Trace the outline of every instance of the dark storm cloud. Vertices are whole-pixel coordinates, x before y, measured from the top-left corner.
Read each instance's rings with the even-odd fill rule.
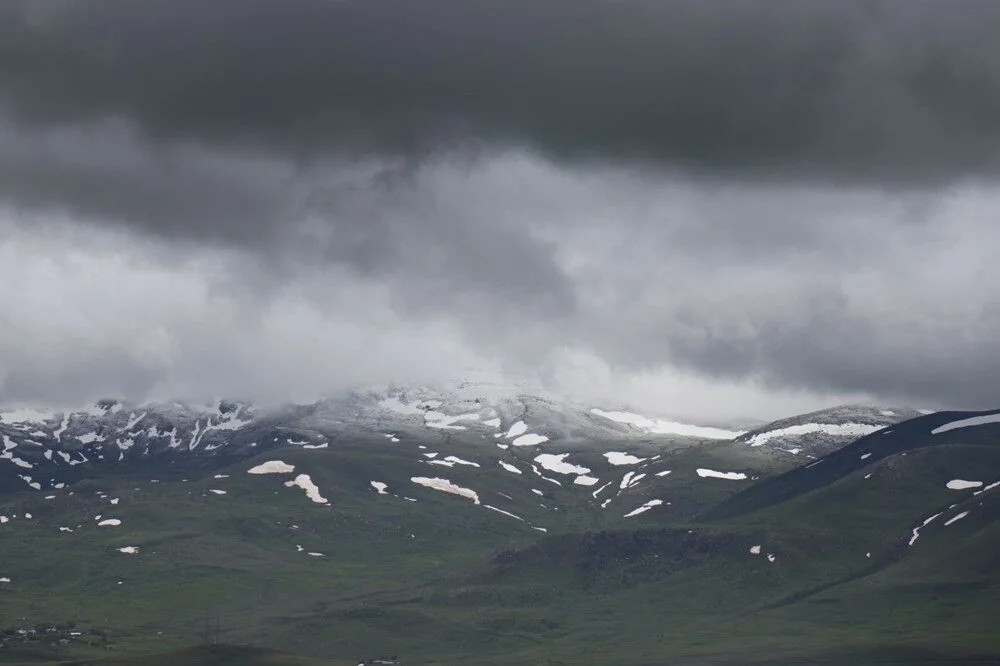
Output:
[[[469,209],[458,209],[416,183],[413,170],[404,163],[396,164],[330,161],[306,167],[271,157],[210,150],[191,143],[157,144],[137,136],[131,125],[113,122],[79,127],[21,129],[0,125],[0,199],[25,210],[68,216],[74,220],[121,227],[153,238],[251,252],[269,281],[281,280],[302,263],[347,265],[359,275],[390,281],[421,305],[437,300],[434,293],[446,286],[452,296],[446,307],[487,290],[495,306],[540,310],[552,316],[573,309],[572,290],[552,261],[550,248],[519,228],[496,223]]]
[[[757,382],[780,390],[849,393],[976,407],[1000,405],[993,304],[1000,302],[996,182],[1000,154],[1000,2],[611,0],[116,1],[11,0],[0,3],[0,218],[1,284],[0,402],[120,392],[257,390],[279,400],[296,390],[322,392],[326,379],[405,381],[412,367],[427,377],[468,358],[556,374],[560,354],[631,377],[680,368],[717,383]],[[699,413],[727,412],[707,393],[685,404]],[[16,287],[28,275],[32,292]]]
[[[855,181],[924,182],[994,172],[1000,160],[1000,5],[990,0],[924,1],[772,0],[756,3],[733,0],[485,0],[481,2],[434,0],[298,0],[290,3],[238,0],[179,3],[168,0],[84,2],[10,0],[0,10],[0,86],[5,104],[20,123],[69,123],[113,117],[130,119],[152,139],[252,145],[307,158],[332,150],[420,156],[466,140],[525,143],[558,157],[644,160],[699,170]]]
[[[273,240],[275,217],[294,214],[292,170],[272,162],[234,159],[210,154],[190,146],[154,148],[139,142],[129,128],[113,124],[83,127],[64,127],[48,131],[0,126],[0,197],[26,207],[55,210],[66,209],[79,218],[102,221],[108,218],[125,221],[143,231],[211,240],[223,238],[239,243],[243,239]]]

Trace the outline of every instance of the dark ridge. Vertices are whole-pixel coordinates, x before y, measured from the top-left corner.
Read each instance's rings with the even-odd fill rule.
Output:
[[[870,466],[887,457],[909,450],[930,446],[950,444],[961,441],[1000,445],[1000,423],[958,429],[935,435],[930,432],[939,426],[955,421],[976,416],[1000,413],[1000,409],[982,412],[940,412],[916,418],[887,427],[854,441],[841,449],[808,464],[757,484],[731,497],[703,514],[701,518],[707,520],[720,520],[746,514],[779,504],[798,496],[829,485],[858,470]],[[866,459],[860,457],[870,453]]]

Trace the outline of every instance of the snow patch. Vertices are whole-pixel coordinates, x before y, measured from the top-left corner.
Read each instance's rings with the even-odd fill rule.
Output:
[[[931,430],[931,434],[938,434],[956,429],[976,426],[994,423],[1000,423],[1000,414],[987,415],[968,418],[955,421],[945,424]]]
[[[39,482],[33,482],[31,476],[23,475],[18,475],[28,486],[36,490],[41,490],[41,486]],[[14,460],[16,463],[18,459],[15,458]]]
[[[53,432],[53,436],[57,441],[61,441],[62,434],[67,430],[69,423],[70,418],[70,414],[66,413],[63,417],[62,421],[59,427]]]
[[[116,550],[122,553],[131,555],[138,554],[140,550],[138,546],[124,546],[126,547],[121,547]]]
[[[834,436],[849,437],[861,437],[881,429],[884,426],[857,423],[829,424],[825,423],[809,423],[790,426],[760,433],[751,437],[748,441],[751,446],[759,446],[775,438],[820,433]]]
[[[132,430],[140,422],[147,416],[148,412],[143,412],[137,416],[134,415],[134,413],[130,413],[126,426],[123,429],[123,433]]]
[[[908,546],[912,546],[916,542],[919,537],[921,529],[927,525],[940,516],[944,512],[940,512],[931,516],[923,521],[921,525],[917,527],[912,529],[912,535],[908,543]]]
[[[751,546],[749,550],[750,554],[755,555],[759,555],[761,552],[761,545],[753,545],[755,546]]]
[[[481,466],[477,463],[471,462],[460,458],[456,456],[450,455],[445,458],[444,460],[457,464],[477,467]]]
[[[309,499],[315,503],[322,504],[327,504],[328,500],[322,497],[318,488],[312,481],[309,475],[305,474],[299,474],[294,480],[285,482],[285,487],[299,487],[303,489]]]
[[[618,466],[623,465],[632,465],[640,463],[646,460],[646,458],[640,458],[623,452],[611,451],[603,454],[610,464]]]
[[[638,484],[639,481],[647,475],[643,474],[637,474],[634,472],[629,472],[625,474],[620,483],[620,490],[624,490],[632,487]]]
[[[980,490],[974,493],[974,495],[978,495],[997,487],[1000,486],[1000,481],[999,481],[988,484]]]
[[[596,485],[599,481],[599,479],[595,477],[585,475],[581,475],[576,477],[574,481],[575,485],[587,486],[591,486]]]
[[[252,468],[247,471],[248,474],[253,474],[257,475],[264,474],[282,474],[294,472],[294,466],[279,460],[271,460],[263,463]]]
[[[377,491],[379,495],[386,495],[388,494],[386,490],[387,486],[384,482],[374,481],[370,481],[370,485]]]
[[[98,522],[97,524],[99,527],[108,526],[120,526],[122,522],[120,519],[110,518],[109,519],[105,519]]]
[[[718,428],[689,425],[681,423],[648,418],[631,412],[623,411],[608,411],[592,408],[591,413],[616,422],[626,424],[648,433],[655,434],[668,434],[709,439],[733,439],[742,433]]]
[[[574,474],[581,475],[589,473],[591,470],[585,467],[574,465],[564,461],[568,457],[569,453],[561,454],[540,454],[533,459],[545,469],[562,474]]]
[[[540,444],[550,439],[546,436],[535,434],[526,434],[515,438],[512,442],[512,446],[532,446]]]
[[[411,477],[411,482],[440,491],[458,495],[471,499],[476,505],[480,504],[478,494],[474,491],[457,485],[446,479],[440,478],[416,477]]]
[[[969,511],[963,511],[955,516],[944,523],[944,526],[948,526],[964,518],[969,515]]]
[[[490,505],[482,505],[486,508],[495,511],[523,522],[523,518],[520,517],[514,514],[509,512]]]
[[[509,472],[518,474],[522,474],[521,470],[515,466],[510,464],[503,461],[498,461],[500,466],[505,470]]]
[[[952,490],[962,490],[981,487],[984,483],[980,481],[970,481],[959,479],[954,479],[947,482],[946,487]]]
[[[663,504],[662,500],[654,499],[647,502],[641,506],[634,510],[624,515],[625,518],[632,517],[640,514],[652,508]]]
[[[523,421],[519,420],[510,426],[505,436],[508,438],[516,437],[523,434],[527,432],[527,424]]]
[[[34,467],[32,464],[18,457],[16,457],[9,451],[0,452],[0,459],[7,459],[19,467],[30,469]],[[20,477],[23,478],[27,478],[30,482],[30,477]]]
[[[704,478],[716,478],[730,480],[743,480],[748,478],[746,474],[741,472],[720,472],[704,468],[698,468],[697,471],[698,476]]]
[[[592,493],[592,496],[595,498],[604,490],[614,482],[610,481],[605,484]]]
[[[532,472],[544,480],[559,486],[563,486],[561,482],[555,479],[544,476],[539,470],[537,466],[531,463]]]
[[[465,426],[455,425],[457,422],[475,420],[479,418],[477,413],[471,413],[455,415],[454,416],[435,411],[427,411],[424,415],[426,426],[432,428],[454,430],[466,430]]]

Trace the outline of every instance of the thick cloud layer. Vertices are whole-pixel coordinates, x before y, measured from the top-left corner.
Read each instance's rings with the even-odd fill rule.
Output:
[[[1000,143],[1000,43],[994,38],[1000,7],[990,0],[965,0],[960,4],[914,0],[772,0],[763,4],[729,0],[489,0],[469,3],[450,0],[301,0],[292,4],[253,0],[211,0],[194,5],[165,0],[88,3],[12,0],[0,8],[0,86],[6,105],[20,122],[55,123],[114,117],[130,118],[151,139],[252,145],[310,157],[336,149],[412,156],[439,151],[459,139],[523,142],[556,156],[639,159],[708,171],[897,182],[947,180],[966,174],[995,173]]]
[[[808,2],[541,0],[530,2],[361,1],[72,3],[54,0],[0,3],[0,306],[0,403],[131,395],[234,394],[271,400],[301,399],[358,383],[459,378],[471,366],[538,378],[594,399],[657,403],[667,414],[769,416],[838,399],[905,401],[924,406],[1000,406],[1000,357],[991,338],[1000,317],[1000,233],[992,222],[1000,206],[1000,49],[990,29],[1000,17],[994,2]]]

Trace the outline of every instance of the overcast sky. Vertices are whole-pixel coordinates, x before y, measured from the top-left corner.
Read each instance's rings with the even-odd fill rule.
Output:
[[[1000,4],[992,0],[836,0],[294,0],[7,1],[0,3],[0,403],[81,404],[94,398],[241,397],[264,401],[307,400],[351,386],[480,378],[515,379],[587,400],[704,420],[780,416],[849,400],[933,407],[1000,408],[1000,39]]]

